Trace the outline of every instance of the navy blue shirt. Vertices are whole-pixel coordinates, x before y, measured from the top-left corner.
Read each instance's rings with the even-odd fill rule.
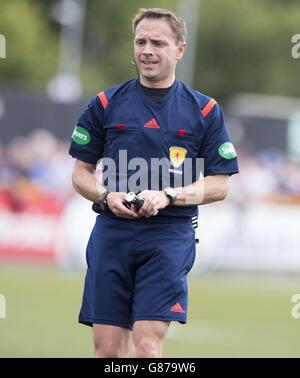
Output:
[[[188,87],[181,82],[175,81],[168,93],[155,103],[144,92],[138,80],[133,80],[108,89],[100,93],[92,99],[86,110],[81,114],[72,136],[72,140],[69,152],[72,156],[87,163],[96,164],[101,158],[105,166],[106,178],[104,184],[111,191],[124,191],[161,190],[166,187],[186,186],[197,180],[201,171],[204,176],[222,174],[233,174],[238,173],[237,157],[233,146],[230,140],[221,108],[213,99],[199,92]],[[174,206],[159,210],[159,216],[178,217],[190,218],[198,214],[197,205],[185,207]],[[114,162],[115,167],[109,163],[105,164],[107,158]],[[198,164],[200,157],[204,160],[204,166]]]

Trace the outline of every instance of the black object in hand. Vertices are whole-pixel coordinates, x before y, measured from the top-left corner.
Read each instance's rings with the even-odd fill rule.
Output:
[[[137,209],[139,209],[143,206],[144,200],[139,198],[134,192],[130,192],[126,194],[126,201],[125,203],[129,209],[132,203]]]

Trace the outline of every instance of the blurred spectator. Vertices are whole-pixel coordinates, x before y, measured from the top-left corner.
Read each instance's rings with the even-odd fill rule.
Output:
[[[67,154],[69,143],[60,141],[48,131],[43,129],[36,129],[26,137],[17,137],[8,144],[0,147],[0,208],[16,212],[25,211],[36,212],[57,213],[62,210],[66,203],[74,193],[71,186],[72,159]],[[253,154],[251,148],[237,147],[239,154],[240,173],[232,181],[232,188],[229,200],[241,205],[249,203],[265,202],[294,203],[300,204],[300,167],[299,163],[294,162],[278,151],[265,150],[259,154]]]
[[[63,207],[66,201],[72,193],[71,182],[70,178],[72,161],[67,155],[68,143],[59,142],[48,130],[35,130],[26,137],[20,137],[16,138],[9,144],[0,148],[0,208],[15,211],[25,211],[56,213]]]

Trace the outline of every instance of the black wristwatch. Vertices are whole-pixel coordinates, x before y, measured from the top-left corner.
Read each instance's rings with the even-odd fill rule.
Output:
[[[107,197],[110,192],[107,190],[101,195],[99,200],[98,202],[94,202],[92,206],[92,210],[96,212],[97,214],[101,214],[104,210],[105,211],[109,210],[109,207],[107,203]]]
[[[177,197],[177,191],[175,189],[171,188],[165,188],[163,191],[170,201],[169,205],[171,206],[174,205]]]
[[[101,211],[105,211],[108,210],[107,197],[110,192],[111,191],[106,190],[100,197],[99,201],[98,202],[99,207]]]

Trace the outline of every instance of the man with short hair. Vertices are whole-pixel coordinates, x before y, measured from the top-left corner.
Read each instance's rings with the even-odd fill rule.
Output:
[[[223,200],[229,191],[229,176],[238,172],[236,153],[228,135],[222,111],[216,101],[175,80],[176,63],[182,59],[187,45],[186,28],[185,22],[173,12],[162,9],[140,9],[133,21],[135,63],[139,74],[139,78],[99,92],[81,116],[73,133],[70,154],[76,158],[72,179],[75,190],[94,203],[93,207],[100,210],[87,247],[87,262],[88,266],[79,321],[93,327],[95,353],[96,357],[127,357],[131,329],[135,353],[135,357],[161,357],[163,341],[171,321],[187,322],[187,275],[193,265],[195,257],[195,235],[191,219],[198,215],[198,205]],[[94,174],[97,162],[101,159],[111,159],[107,185],[98,182]],[[127,191],[134,191],[143,202],[141,208],[128,202]],[[204,177],[200,178],[196,162],[200,158],[204,159]],[[127,158],[126,172],[120,169]],[[159,159],[160,166],[153,164],[155,159]]]

